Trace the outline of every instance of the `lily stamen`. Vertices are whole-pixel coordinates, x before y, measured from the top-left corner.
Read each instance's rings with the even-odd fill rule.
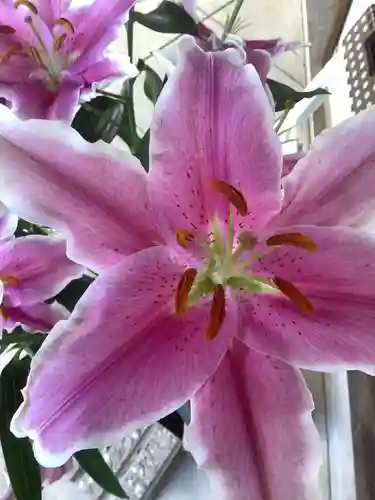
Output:
[[[186,249],[189,245],[194,243],[195,239],[195,235],[193,231],[182,229],[180,229],[176,231],[176,239],[178,244],[182,247]]]
[[[58,25],[62,27],[72,35],[75,35],[75,31],[74,27],[70,21],[68,19],[64,18],[61,17],[54,22],[54,25]]]
[[[54,39],[53,44],[53,52],[58,52],[61,48],[64,42],[67,38],[68,37],[66,33],[65,33]]]
[[[187,314],[188,306],[188,302],[189,294],[193,286],[195,279],[197,275],[197,270],[192,268],[187,268],[183,273],[178,284],[175,296],[175,311],[177,315],[184,316]]]
[[[268,238],[266,242],[267,246],[272,246],[289,245],[297,247],[302,248],[309,251],[314,252],[317,250],[317,245],[308,237],[301,233],[293,232],[289,233],[283,233],[274,235]]]
[[[223,286],[219,284],[215,286],[211,307],[209,324],[205,332],[204,336],[206,340],[214,340],[218,335],[225,318],[225,290]]]
[[[228,183],[224,181],[220,180],[213,180],[210,184],[211,187],[219,192],[224,195],[233,206],[237,209],[238,213],[242,216],[246,216],[248,213],[248,207],[245,199],[243,194],[237,189]]]
[[[294,285],[290,282],[282,278],[276,276],[272,279],[277,288],[287,297],[291,300],[299,307],[302,312],[308,313],[312,313],[316,310],[313,305],[303,293]]]
[[[7,25],[0,25],[0,34],[13,34],[17,31],[11,26]]]
[[[0,307],[0,314],[5,321],[8,319],[8,314],[6,313],[5,308],[3,304],[1,304]]]
[[[38,15],[38,10],[37,8],[31,1],[27,0],[15,0],[14,4],[14,8],[16,9],[21,6],[24,6],[28,8],[34,15]]]

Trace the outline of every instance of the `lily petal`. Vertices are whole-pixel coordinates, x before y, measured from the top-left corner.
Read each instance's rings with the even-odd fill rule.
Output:
[[[284,176],[290,173],[301,159],[305,157],[306,153],[302,152],[299,152],[295,153],[284,155],[283,159],[283,163],[282,176]]]
[[[151,137],[151,157],[150,186],[151,198],[162,210],[163,229],[169,234],[181,228],[198,228],[205,229],[213,213],[217,213],[220,201],[228,214],[228,205],[209,185],[214,180],[224,181],[240,191],[248,202],[251,214],[247,217],[249,226],[262,225],[279,209],[280,201],[281,146],[273,129],[273,117],[264,89],[254,68],[250,65],[245,68],[236,49],[228,49],[222,52],[204,53],[191,37],[184,37],[180,42],[180,61],[174,73],[164,88],[156,105]]]
[[[246,347],[239,341],[235,341],[216,371],[192,399],[192,422],[185,432],[186,445],[200,466],[206,470],[217,499],[256,500],[270,499],[275,500],[295,499],[304,500],[315,498],[317,471],[320,464],[319,439],[311,417],[314,402],[300,374],[295,369],[281,361],[261,354]]]
[[[375,289],[374,285],[375,275],[375,235],[349,227],[327,227],[305,226],[300,225],[280,228],[274,234],[300,233],[316,245],[316,251],[311,251],[291,245],[285,244],[278,247],[268,248],[268,253],[258,261],[255,270],[261,274],[270,277],[278,276],[288,280],[303,290],[308,296],[319,295],[322,291],[337,295],[353,294],[359,298],[363,296],[375,297]]]
[[[41,17],[46,25],[52,26],[54,22],[62,16],[68,9],[71,3],[71,0],[33,0],[33,2],[36,6]]]
[[[18,217],[10,212],[6,207],[6,206],[0,203],[0,239],[9,237],[13,235],[17,227],[18,221]]]
[[[129,10],[133,4],[133,0],[113,0],[109,2],[106,0],[96,0],[89,6],[84,6],[74,11],[68,16],[73,23],[76,33],[71,50],[79,55],[76,62],[71,66],[69,71],[73,73],[79,73],[88,67],[88,61],[92,64],[98,61],[102,58],[104,52],[110,43],[115,40],[121,27],[123,26],[127,19]]]
[[[171,261],[165,249],[159,247],[141,251],[127,258],[119,265],[98,277],[78,303],[69,320],[57,324],[33,360],[25,395],[25,401],[13,419],[12,428],[16,435],[27,435],[34,439],[36,457],[43,466],[63,464],[71,454],[80,449],[96,447],[113,442],[119,435],[154,421],[177,408],[195,392],[213,372],[225,352],[235,319],[230,310],[218,337],[211,342],[204,339],[204,324],[208,321],[210,304],[206,303],[199,308],[190,308],[187,318],[183,318],[172,313],[173,297],[180,277],[181,267]]]
[[[60,230],[68,238],[68,255],[74,260],[96,270],[118,263],[123,256],[149,246],[160,239],[156,233],[156,224],[147,194],[147,176],[137,159],[104,143],[89,144],[72,128],[60,122],[37,120],[20,121],[4,106],[0,115],[0,145],[1,151],[0,174],[0,200],[15,213],[25,219]]]
[[[247,51],[247,62],[253,64],[258,73],[261,80],[263,84],[265,84],[272,65],[272,59],[270,55],[266,50],[257,49],[253,50]]]
[[[4,309],[8,318],[4,322],[4,328],[9,332],[13,331],[14,328],[19,325],[25,329],[32,332],[43,332],[48,333],[55,325],[58,321],[69,318],[69,312],[61,305],[56,302],[49,304],[43,302],[39,303],[33,304],[28,304],[16,307],[8,306],[4,305]]]
[[[375,144],[373,140],[373,132],[375,125],[375,109],[370,108],[324,132],[316,139],[311,150],[306,155],[304,159],[300,160],[290,175],[283,180],[285,195],[283,203],[283,214],[278,224],[290,225],[295,224],[310,224],[332,226],[337,224],[348,225],[357,225],[364,224],[374,216],[375,208],[375,184],[374,180],[375,158]]]
[[[119,57],[113,58],[106,57],[95,63],[82,72],[81,75],[85,82],[89,83],[98,82],[125,75],[129,78],[137,77],[138,72],[135,66],[131,64],[129,58],[123,55],[119,61]]]
[[[312,305],[314,310],[308,314],[301,311],[296,304],[278,292],[273,293],[239,295],[238,299],[244,342],[250,347],[280,358],[296,366],[323,371],[333,371],[343,369],[362,369],[368,372],[374,372],[375,358],[375,291],[374,287],[375,273],[375,236],[350,228],[324,228],[296,226],[289,231],[299,232],[310,238],[317,246],[316,253],[286,245],[274,250],[267,256],[260,260],[257,272],[271,276],[278,276],[292,283],[296,286]]]
[[[22,83],[10,85],[3,87],[2,94],[13,103],[14,110],[19,118],[24,119],[29,119],[35,117],[48,120],[62,120],[69,123],[74,115],[77,108],[81,89],[81,85],[73,81],[62,82],[57,92],[50,92],[45,88],[45,84],[40,80],[35,80]]]
[[[61,238],[36,235],[32,235],[3,242],[0,247],[0,278],[5,284],[5,297],[9,304],[15,306],[39,302],[54,296],[60,291],[72,280],[82,275],[83,268],[69,260],[66,256],[66,241]]]

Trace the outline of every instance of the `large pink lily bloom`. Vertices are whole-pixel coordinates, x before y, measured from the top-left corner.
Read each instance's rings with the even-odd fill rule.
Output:
[[[109,57],[105,52],[111,42],[115,39],[131,5],[132,0],[95,0],[92,5],[79,8],[71,8],[71,0],[0,0],[0,95],[9,100],[20,117],[70,120],[74,115],[80,96],[90,93],[92,84],[123,75],[135,76],[136,70],[124,57],[123,61]]]
[[[18,238],[8,238],[0,241],[0,294],[1,298],[0,311],[0,330],[12,331],[17,325],[21,325],[27,329],[35,331],[49,332],[58,321],[68,317],[68,313],[63,307],[56,303],[49,304],[43,301],[56,295],[73,279],[82,275],[82,267],[69,260],[66,256],[66,245],[65,240],[61,238],[35,235]]]
[[[273,128],[273,114],[258,75],[252,66],[244,67],[235,49],[205,54],[189,37],[181,42],[180,62],[157,102],[151,137],[151,171],[147,176],[136,159],[101,143],[87,144],[75,131],[61,123],[38,121],[21,122],[5,108],[0,116],[0,200],[21,217],[56,228],[68,237],[68,256],[101,273],[76,306],[69,320],[57,323],[33,361],[24,401],[11,424],[15,434],[33,438],[37,459],[46,466],[63,464],[77,449],[100,446],[137,427],[153,422],[192,397],[192,423],[187,434],[187,446],[208,473],[220,499],[293,500],[308,499],[317,470],[316,432],[311,419],[312,401],[297,368],[336,370],[351,368],[371,369],[375,362],[374,259],[375,239],[359,227],[375,210],[374,130],[375,114],[371,109],[323,134],[310,151],[281,182],[282,148]]]

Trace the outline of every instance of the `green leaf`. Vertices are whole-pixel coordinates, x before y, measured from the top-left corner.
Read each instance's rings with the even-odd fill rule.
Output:
[[[42,496],[41,489],[42,491],[40,472],[40,468],[35,459],[30,441],[26,438],[19,439],[15,437],[9,428],[11,419],[22,401],[21,389],[25,386],[30,367],[30,359],[27,357],[20,360],[17,358],[12,360],[3,370],[0,379],[0,439],[5,462],[13,491],[17,500],[41,500]]]
[[[125,492],[121,486],[118,480],[98,450],[83,450],[78,452],[74,456],[79,464],[92,479],[107,492],[121,498],[128,498]]]
[[[21,327],[17,327],[14,331],[3,336],[0,341],[0,353],[4,352],[7,347],[14,344],[24,349],[31,354],[35,354],[39,349],[46,338],[47,334],[37,333],[31,333],[24,331]]]
[[[312,91],[302,92],[296,90],[280,82],[271,79],[267,79],[267,83],[270,89],[274,99],[276,107],[275,108],[276,111],[281,111],[289,107],[290,107],[304,98],[310,98],[319,95],[330,94],[327,90],[322,88],[318,88]]]
[[[139,139],[135,149],[134,151],[134,155],[139,159],[142,165],[146,172],[150,171],[149,170],[149,152],[150,134],[150,130],[147,130],[143,137]]]
[[[119,137],[121,137],[128,146],[132,153],[134,154],[134,151],[139,140],[136,130],[136,125],[133,100],[134,101],[133,93],[134,80],[128,80],[124,82],[121,94],[124,104],[124,114],[118,132]]]
[[[88,103],[83,104],[75,116],[72,125],[73,128],[78,131],[83,138],[92,143],[101,140],[111,143],[117,134],[122,122],[124,114],[124,104],[106,96],[100,96],[95,98]]]
[[[168,33],[189,34],[195,36],[197,35],[197,27],[194,20],[185,10],[182,6],[168,0],[164,0],[156,9],[146,14],[135,11],[131,11],[129,16],[131,20],[139,23],[154,31],[162,33]]]
[[[145,94],[152,103],[155,104],[163,88],[164,83],[157,73],[150,67],[143,62],[142,70],[145,74],[144,86],[144,90]],[[140,64],[137,66],[140,67]]]
[[[91,276],[83,275],[82,277],[71,281],[59,294],[54,297],[55,301],[56,300],[71,312],[74,308],[78,301],[94,280]]]

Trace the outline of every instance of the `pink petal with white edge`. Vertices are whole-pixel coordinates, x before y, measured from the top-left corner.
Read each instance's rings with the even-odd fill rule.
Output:
[[[39,352],[34,358],[25,394],[25,401],[13,419],[12,428],[17,436],[27,435],[35,440],[35,451],[38,461],[44,466],[55,466],[64,463],[69,456],[77,450],[109,444],[124,433],[153,422],[178,407],[194,393],[214,371],[225,351],[236,322],[235,314],[229,310],[223,327],[215,341],[205,341],[203,332],[209,317],[210,303],[198,308],[191,308],[186,319],[172,313],[173,298],[182,269],[170,260],[164,249],[160,247],[145,250],[126,258],[120,265],[99,276],[78,303],[69,321],[60,322],[51,332]]]
[[[338,224],[361,225],[373,218],[375,210],[375,143],[373,139],[373,133],[375,126],[375,109],[371,108],[347,120],[335,127],[322,133],[316,140],[310,152],[296,166],[293,171],[283,182],[285,193],[283,205],[283,214],[279,223],[283,225],[300,224],[308,224],[332,226]]]
[[[299,226],[284,229],[288,232],[299,232],[311,238],[317,244],[317,252],[310,252],[298,248],[284,246],[274,250],[260,261],[256,272],[270,277],[277,276],[293,283],[311,302],[315,310],[309,314],[301,312],[297,305],[289,299],[278,293],[268,294],[246,294],[238,296],[243,339],[248,346],[277,357],[300,367],[324,371],[333,371],[343,369],[361,369],[373,373],[375,362],[375,291],[374,287],[375,275],[375,236],[350,228],[323,228]]]
[[[0,239],[5,238],[11,237],[14,233],[17,227],[18,219],[17,215],[13,214],[8,210],[6,206],[0,203]]]
[[[112,59],[108,58],[104,58],[87,68],[81,75],[85,82],[90,83],[97,82],[101,82],[110,78],[113,78],[125,75],[129,78],[137,77],[138,71],[134,65],[130,63],[129,57],[122,55],[121,58],[116,57]]]
[[[66,242],[63,238],[35,235],[13,239],[0,244],[0,279],[4,280],[5,291],[4,295],[8,304],[14,306],[39,302],[52,297],[60,291],[72,280],[81,276],[84,269],[70,260],[66,256]]]
[[[66,15],[72,23],[75,29],[75,36],[71,43],[67,42],[65,46],[73,53],[80,54],[76,61],[70,66],[69,71],[73,74],[80,74],[91,65],[101,60],[109,45],[119,36],[119,32],[125,23],[128,17],[128,12],[132,5],[132,0],[113,0],[109,2],[106,0],[94,0],[92,3],[71,11]]]
[[[151,199],[161,208],[161,219],[167,235],[181,228],[205,229],[210,218],[223,206],[228,214],[228,205],[223,196],[216,193],[209,185],[215,179],[225,181],[242,192],[248,202],[251,213],[247,218],[249,225],[262,226],[279,208],[280,202],[281,146],[273,129],[273,116],[264,89],[254,68],[250,65],[245,68],[236,49],[228,49],[222,52],[204,53],[191,37],[183,37],[179,44],[180,50],[180,60],[174,73],[166,85],[156,105],[151,134],[151,159],[150,184]]]
[[[58,321],[69,318],[69,313],[63,306],[56,302],[49,304],[42,302],[40,303],[32,304],[28,304],[16,307],[8,306],[4,303],[4,307],[7,317],[3,327],[10,333],[17,326],[21,326],[26,330],[32,332],[42,332],[47,333],[55,326]]]
[[[0,114],[0,200],[22,218],[58,229],[68,237],[68,255],[74,260],[96,270],[118,263],[123,256],[153,245],[159,238],[156,232],[156,224],[147,194],[147,176],[138,160],[125,152],[101,142],[89,144],[72,128],[60,122],[37,120],[20,121],[10,111],[3,107]]]
[[[320,463],[319,439],[311,417],[314,402],[300,374],[290,366],[281,361],[250,350],[239,341],[235,341],[216,371],[192,399],[192,422],[185,432],[186,447],[191,451],[199,466],[207,472],[217,500],[287,500],[305,500],[317,498],[317,474]]]

